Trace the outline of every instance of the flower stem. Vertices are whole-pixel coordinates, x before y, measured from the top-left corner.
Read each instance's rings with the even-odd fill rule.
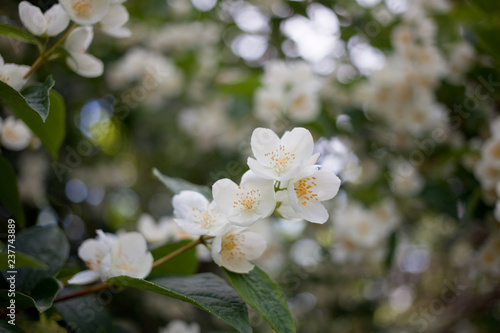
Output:
[[[68,37],[73,30],[77,27],[76,23],[71,26],[61,38],[48,50],[41,54],[40,55],[35,61],[32,65],[29,71],[25,74],[23,78],[26,79],[42,65],[54,51],[57,47],[61,45]]]
[[[206,244],[205,241],[214,237],[206,237],[200,236],[200,238],[189,243],[183,246],[163,257],[159,259],[154,262],[152,268],[154,268],[166,262],[187,251],[199,244]],[[105,282],[103,282],[98,284],[87,287],[74,293],[58,297],[54,299],[54,303],[78,297],[94,292],[101,290],[111,288],[112,284]]]
[[[58,297],[54,299],[54,303],[82,296],[90,293],[109,288],[113,285],[107,282],[103,282],[98,284],[90,286],[84,289],[78,291],[72,294],[70,294]]]
[[[198,239],[193,241],[163,257],[159,259],[154,262],[152,267],[154,268],[166,262],[183,253],[199,244],[205,244],[206,239],[202,236]]]

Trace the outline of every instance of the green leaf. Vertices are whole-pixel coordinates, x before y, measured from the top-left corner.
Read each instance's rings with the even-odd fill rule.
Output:
[[[194,274],[198,267],[198,261],[196,255],[196,249],[194,248],[183,253],[163,264],[153,269],[150,274],[150,277],[167,274],[188,275]],[[174,243],[170,243],[154,249],[151,252],[155,261],[191,242],[190,240],[184,240]]]
[[[123,276],[116,277],[108,280],[107,282],[120,286],[126,287],[132,287],[153,292],[188,302],[214,315],[229,324],[240,332],[252,332],[248,318],[246,306],[234,289],[233,289],[223,280],[219,277],[211,273],[203,273],[189,276],[171,277],[162,277],[155,278],[150,281]]]
[[[25,89],[28,95],[24,96],[2,81],[0,81],[0,102],[8,106],[15,114],[20,119],[24,122],[41,141],[44,146],[49,150],[54,159],[57,158],[59,148],[64,138],[65,132],[65,107],[62,97],[55,91],[49,91],[54,82],[50,76],[42,84],[38,84],[33,88],[29,87]]]
[[[56,274],[60,268],[64,265],[68,258],[70,247],[67,238],[63,231],[56,226],[37,226],[24,230],[16,236],[16,251],[22,252],[31,256],[37,260],[45,263],[48,267],[47,269],[33,268],[26,267],[17,269],[16,284],[17,290],[29,292],[33,290],[37,286],[39,282]],[[4,270],[4,276],[8,275]]]
[[[51,76],[49,75],[43,83],[37,83],[27,87],[21,92],[29,106],[39,114],[45,123],[47,117],[49,113],[50,105],[49,93],[53,86],[54,86],[55,82]]]
[[[18,227],[24,228],[25,224],[25,218],[23,208],[20,201],[18,189],[17,184],[17,178],[14,170],[8,161],[4,157],[0,155],[0,183],[2,184],[0,187],[0,201],[10,212],[13,216],[15,220]]]
[[[164,175],[155,168],[153,168],[153,174],[170,190],[175,194],[177,194],[184,190],[189,190],[197,192],[202,194],[209,199],[213,198],[212,197],[212,192],[210,188],[206,186],[199,185],[193,184],[183,179],[169,177]]]
[[[114,332],[112,325],[112,321],[111,316],[106,308],[102,303],[102,300],[98,298],[98,294],[91,294],[86,296],[70,299],[55,303],[54,306],[57,311],[66,323],[65,329],[66,328],[68,332],[90,332],[94,333]],[[65,293],[71,293],[75,291],[73,288],[69,288],[65,287]]]
[[[247,274],[239,274],[224,270],[231,284],[241,296],[245,302],[252,306],[271,326],[277,333],[288,333],[296,331],[293,318],[287,306],[286,301],[277,283],[269,277],[266,273],[256,266]]]
[[[58,282],[55,278],[50,277],[42,280],[38,283],[30,295],[20,292],[15,292],[15,306],[17,311],[32,307],[36,307],[39,312],[43,312],[51,307],[54,299],[59,292],[61,288]],[[0,293],[0,308],[6,308],[9,304],[11,297],[9,290],[2,290]]]
[[[61,287],[56,279],[52,277],[50,277],[41,280],[35,287],[31,292],[31,296],[35,303],[36,308],[41,312],[45,311],[51,307],[54,299],[60,291]]]
[[[47,265],[37,260],[31,256],[18,251],[16,251],[15,258],[15,268],[26,267],[32,267],[36,268],[47,269],[48,267]],[[4,270],[8,269],[8,252],[0,252],[0,270]]]
[[[42,49],[42,45],[38,39],[34,36],[33,35],[18,28],[13,26],[4,24],[0,24],[0,35],[4,36],[8,38],[12,38],[18,40],[36,45],[40,50]]]
[[[4,320],[0,320],[0,331],[6,333],[25,333],[22,329],[15,325],[10,324],[6,321]],[[10,320],[8,317],[7,320]]]

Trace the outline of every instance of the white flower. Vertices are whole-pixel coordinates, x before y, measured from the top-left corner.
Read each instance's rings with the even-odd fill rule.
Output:
[[[82,76],[91,78],[100,76],[103,72],[103,65],[102,61],[86,52],[92,41],[93,37],[93,31],[92,27],[78,27],[72,31],[65,42],[64,47],[71,55],[67,58],[67,63],[70,68],[78,74]]]
[[[59,0],[59,2],[64,8],[72,20],[77,23],[81,25],[91,25],[96,23],[102,20],[108,13],[110,9],[111,0]]]
[[[18,91],[24,86],[28,79],[24,79],[24,75],[29,71],[30,67],[25,65],[20,65],[8,63],[4,63],[4,58],[0,54],[0,81],[2,81],[9,85],[13,88]]]
[[[219,180],[213,185],[212,189],[214,200],[221,211],[230,222],[236,225],[243,226],[249,226],[258,220],[270,216],[274,210],[276,205],[276,200],[274,194],[273,181],[260,178],[248,172],[243,178],[239,186],[229,179],[223,179]]]
[[[137,222],[137,229],[145,238],[149,243],[157,244],[161,244],[166,242],[170,237],[174,235],[173,227],[175,227],[174,223],[171,219],[167,218],[162,218],[156,223],[152,216],[148,214],[141,214]]]
[[[196,323],[191,323],[189,324],[181,320],[171,320],[166,327],[162,328],[160,328],[159,333],[199,333],[200,331],[200,325]]]
[[[304,165],[312,156],[314,145],[312,136],[310,132],[303,128],[295,128],[290,132],[286,132],[281,139],[270,129],[256,128],[253,133],[251,139],[251,147],[255,158],[248,158],[247,162],[251,170],[259,177],[281,181],[286,181],[296,176]]]
[[[86,264],[89,269],[76,274],[67,282],[70,284],[86,284],[96,281],[101,277],[100,272],[101,264],[104,258],[110,251],[113,244],[117,241],[117,237],[113,234],[105,233],[101,230],[97,230],[97,237],[94,239],[87,239],[81,244],[78,250],[78,255]]]
[[[215,237],[212,244],[212,257],[216,264],[236,273],[249,273],[255,266],[248,261],[259,258],[264,252],[266,248],[266,242],[262,236],[256,233],[247,231],[245,232],[240,232],[242,228],[236,228],[222,235]]]
[[[102,232],[102,230],[97,230],[98,235],[96,239],[89,239],[83,242],[78,251],[78,255],[86,264],[90,269],[76,274],[67,282],[71,284],[85,284],[93,282],[99,279],[105,281],[112,277],[123,275],[138,278],[144,278],[150,273],[153,263],[153,256],[147,249],[147,243],[143,236],[137,232],[130,232],[121,234],[117,237],[116,235]]]
[[[107,34],[114,37],[121,38],[130,37],[131,33],[130,29],[123,27],[129,20],[129,14],[127,10],[124,5],[118,4],[112,4],[107,15],[100,21],[100,25],[103,31]]]
[[[136,232],[128,232],[118,236],[118,240],[112,245],[111,250],[104,258],[101,264],[100,271],[101,279],[105,281],[113,277],[124,275],[142,279],[150,274],[154,260],[152,254],[148,251],[146,241],[140,233]]]
[[[314,223],[323,223],[327,221],[329,216],[327,209],[320,202],[331,199],[338,193],[340,185],[340,179],[332,172],[325,170],[317,170],[316,166],[310,166],[290,181],[287,186],[288,202],[284,201],[282,210],[284,218],[294,214],[296,218],[299,217]],[[293,214],[290,209],[287,209],[287,204],[293,210]]]
[[[172,202],[175,217],[174,220],[181,229],[189,234],[198,235],[204,235],[215,236],[221,233],[229,223],[229,222],[221,213],[215,201],[210,202],[200,193],[193,191],[183,191],[173,197]]]
[[[21,21],[28,31],[35,35],[40,36],[44,35],[51,36],[55,36],[65,30],[69,23],[69,16],[60,4],[56,4],[44,13],[42,13],[39,7],[33,5],[26,1],[22,1],[19,5],[19,14]]]
[[[32,138],[32,134],[29,128],[25,124],[22,120],[16,119],[12,116],[10,116],[5,119],[3,123],[2,128],[0,135],[2,145],[9,150],[18,151],[22,150],[29,146],[31,142]]]

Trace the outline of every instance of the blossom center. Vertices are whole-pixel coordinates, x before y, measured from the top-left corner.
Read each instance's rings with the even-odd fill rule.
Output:
[[[204,210],[206,211],[198,211],[198,213],[196,216],[197,221],[205,228],[209,228],[215,224],[216,220],[209,210]],[[193,210],[195,210],[194,207]]]
[[[245,192],[242,191],[236,194],[237,198],[233,203],[233,208],[236,208],[237,206],[241,206],[248,211],[250,211],[256,209],[256,208],[260,202],[259,197],[261,196],[260,191],[261,190],[256,189],[258,190],[252,190]],[[240,189],[241,191],[241,187],[237,187]]]
[[[305,177],[294,183],[294,189],[296,193],[298,200],[301,205],[305,206],[309,200],[313,200],[318,201],[317,197],[312,188],[318,185],[315,183],[316,177]]]
[[[242,259],[244,258],[244,254],[239,245],[244,239],[244,235],[234,235],[232,234],[222,238],[221,250],[220,252],[222,257],[226,260],[230,260],[235,258]]]
[[[92,10],[92,4],[88,1],[90,0],[79,0],[75,3],[73,4],[72,9],[78,13],[78,15],[82,16],[86,16],[89,15],[91,8]]]
[[[285,170],[291,164],[294,159],[295,161],[295,154],[287,151],[283,145],[280,145],[275,151],[268,153],[265,154],[265,156],[270,158],[269,162],[272,168],[278,170],[276,171],[281,172]]]

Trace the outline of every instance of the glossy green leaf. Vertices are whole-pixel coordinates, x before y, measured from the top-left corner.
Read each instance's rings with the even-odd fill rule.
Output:
[[[235,273],[225,270],[231,284],[240,295],[244,301],[253,307],[271,326],[277,333],[288,333],[296,331],[295,327],[294,320],[288,308],[286,301],[280,288],[276,282],[269,277],[266,273],[256,266],[247,274],[241,274]]]
[[[37,83],[29,86],[23,89],[21,93],[24,97],[29,106],[38,113],[44,122],[45,122],[50,110],[50,103],[49,94],[56,81],[49,75],[43,83]]]
[[[24,42],[33,44],[38,46],[40,50],[42,46],[40,42],[35,36],[16,27],[10,25],[4,24],[0,24],[0,35],[17,40],[23,41]]]
[[[48,266],[31,256],[18,251],[16,251],[15,256],[15,268],[28,267],[47,269]],[[8,269],[8,253],[3,251],[0,255],[0,270],[4,270]]]
[[[189,250],[161,265],[153,269],[149,277],[168,274],[185,275],[190,275],[195,273],[198,267],[198,261],[196,255],[196,249],[194,248]],[[174,243],[170,243],[154,249],[151,252],[155,261],[163,257],[183,246],[191,242],[190,240],[184,240]]]
[[[54,298],[56,297],[59,292],[61,287],[55,278],[50,277],[42,280],[38,283],[30,294],[30,295],[20,292],[15,292],[15,305],[17,312],[31,307],[36,307],[38,311],[42,312],[48,309],[52,306]],[[2,290],[0,293],[0,308],[7,308],[12,297],[8,290]]]
[[[177,194],[184,190],[189,190],[201,193],[206,197],[210,199],[212,198],[212,192],[210,188],[206,186],[199,185],[193,184],[185,180],[179,178],[175,178],[169,177],[164,175],[155,168],[153,168],[153,173],[168,189],[172,191],[172,193]]]
[[[16,250],[27,254],[39,261],[44,263],[48,266],[47,269],[35,268],[17,268],[16,282],[17,290],[21,291],[30,292],[37,286],[39,282],[47,278],[53,277],[66,262],[68,258],[70,247],[66,236],[62,230],[56,226],[38,226],[26,229],[16,235]],[[3,274],[6,276],[7,274],[4,270]]]
[[[27,125],[49,151],[54,158],[57,158],[59,148],[65,136],[65,106],[62,98],[57,92],[50,90],[54,82],[50,75],[43,84],[34,85],[35,87],[29,87],[25,89],[26,95],[25,97],[4,82],[0,81],[0,102],[8,106],[15,114],[20,119]]]
[[[18,188],[17,185],[17,178],[14,170],[8,161],[4,157],[0,155],[0,183],[2,184],[0,187],[0,203],[8,209],[13,216],[14,219],[18,228],[23,228],[25,225],[25,218],[23,208],[20,201]]]
[[[247,313],[246,305],[234,290],[223,280],[219,277],[211,273],[203,273],[189,276],[183,276],[159,277],[155,278],[150,281],[123,276],[116,277],[108,280],[108,282],[119,286],[128,287],[132,287],[161,294],[170,297],[188,302],[214,315],[229,324],[240,332],[252,332]]]
[[[31,296],[35,303],[36,308],[41,312],[45,311],[51,307],[54,299],[60,291],[61,287],[56,279],[52,277],[47,277],[49,278],[42,279],[35,287],[31,292]]]
[[[98,294],[90,294],[82,297],[75,298],[55,303],[54,306],[65,322],[64,326],[68,332],[94,332],[99,333],[114,332],[112,325],[112,319],[107,309],[99,298]],[[75,291],[75,289],[69,288],[65,288],[65,293],[71,293]]]

